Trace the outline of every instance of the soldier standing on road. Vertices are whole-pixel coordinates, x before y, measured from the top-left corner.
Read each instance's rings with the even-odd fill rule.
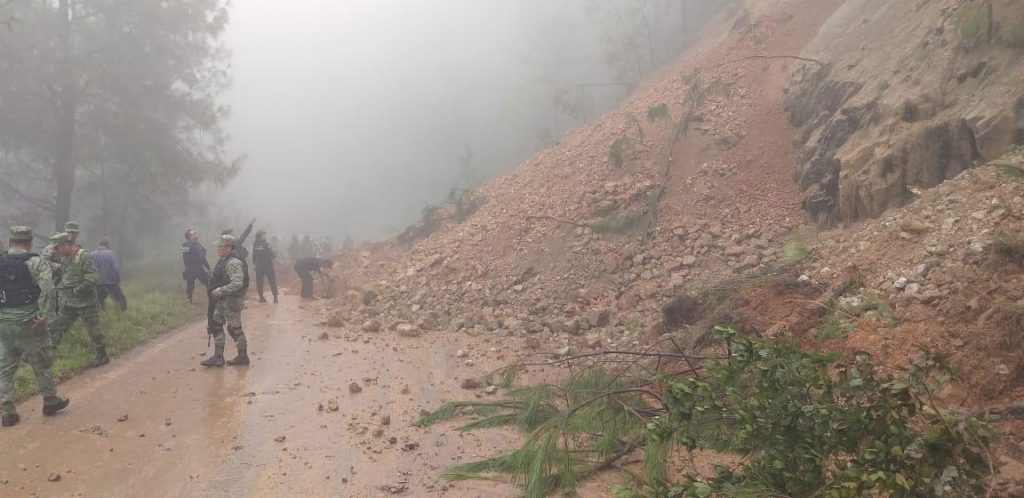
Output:
[[[37,387],[44,399],[43,416],[52,416],[69,405],[69,399],[58,397],[52,369],[50,338],[46,329],[47,311],[52,305],[51,292],[53,284],[50,264],[30,251],[33,241],[32,230],[27,227],[11,227],[10,232],[9,251],[0,254],[0,406],[3,412],[2,427],[10,427],[21,421],[14,404],[14,375],[23,359],[33,370]]]
[[[255,272],[257,290],[260,303],[266,303],[263,290],[264,278],[268,280],[273,297],[273,302],[278,304],[278,289],[276,279],[275,265],[276,255],[266,237],[266,232],[262,230],[256,233],[253,248],[253,261]]]
[[[184,267],[182,275],[186,283],[186,298],[189,303],[193,303],[193,296],[195,285],[195,281],[198,280],[203,284],[204,288],[208,287],[210,267],[207,260],[206,250],[198,240],[198,233],[192,229],[188,229],[185,233],[185,241],[182,245],[181,249]],[[208,314],[212,317],[212,305]]]
[[[95,351],[95,359],[91,366],[95,368],[110,363],[106,349],[105,336],[99,322],[96,287],[98,282],[98,270],[90,253],[74,244],[69,234],[61,233],[51,237],[51,243],[55,244],[57,251],[62,257],[63,274],[58,284],[56,318],[50,325],[50,336],[54,348],[58,347],[63,337],[78,319],[82,319]]]
[[[214,355],[200,363],[208,367],[221,366],[225,364],[224,356],[225,340],[223,326],[226,325],[228,333],[236,343],[237,355],[234,359],[226,361],[227,365],[249,365],[250,361],[247,354],[247,341],[242,327],[241,316],[249,283],[248,266],[236,252],[238,242],[236,238],[230,235],[222,235],[217,244],[217,252],[220,259],[214,269],[210,284],[210,295],[215,301],[214,319],[216,327],[210,327],[210,332],[214,336],[215,350]]]

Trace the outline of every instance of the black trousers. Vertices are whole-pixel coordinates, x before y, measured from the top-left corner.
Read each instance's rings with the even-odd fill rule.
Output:
[[[105,301],[108,296],[112,298],[119,306],[122,311],[127,310],[127,305],[126,298],[119,284],[97,284],[97,298],[100,309],[105,309]]]
[[[189,302],[192,302],[195,285],[195,281],[198,280],[202,283],[204,287],[207,287],[209,282],[210,277],[205,268],[201,267],[196,268],[186,268],[182,275],[186,283],[186,296]]]
[[[301,290],[300,295],[304,298],[314,298],[313,288],[314,278],[311,271],[302,271],[295,269],[301,281]]]
[[[276,298],[278,295],[278,290],[274,265],[272,263],[266,267],[260,266],[255,266],[255,274],[257,291],[260,298],[264,299],[264,279],[268,280],[272,295]]]

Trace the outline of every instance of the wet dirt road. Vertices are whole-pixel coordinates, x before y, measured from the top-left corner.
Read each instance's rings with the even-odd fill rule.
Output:
[[[383,496],[514,496],[516,490],[500,483],[446,483],[437,476],[451,464],[494,454],[518,440],[518,435],[500,431],[460,434],[449,426],[426,429],[411,427],[422,409],[434,409],[442,400],[465,398],[474,395],[460,388],[462,377],[477,376],[505,360],[502,352],[484,339],[438,334],[406,339],[389,332],[371,334],[322,326],[319,305],[304,305],[287,296],[280,305],[251,304],[244,316],[253,362],[250,368],[205,369],[197,363],[207,355],[205,327],[199,323],[165,335],[116,359],[110,366],[84,374],[60,386],[61,394],[72,398],[71,407],[55,418],[42,418],[38,396],[19,406],[23,423],[0,431],[0,496],[166,497],[283,496],[336,497]],[[455,354],[460,348],[468,351],[472,366]],[[59,482],[48,481],[52,471],[62,474]],[[359,384],[361,392],[349,393],[352,382]],[[229,338],[227,354],[235,352]]]

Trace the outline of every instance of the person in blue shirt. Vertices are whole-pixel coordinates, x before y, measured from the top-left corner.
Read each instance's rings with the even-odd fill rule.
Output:
[[[122,311],[127,311],[127,300],[120,286],[121,278],[119,263],[115,253],[110,248],[110,239],[102,238],[97,247],[91,254],[98,270],[98,279],[96,288],[99,307],[104,310],[106,298],[111,297],[119,306]]]

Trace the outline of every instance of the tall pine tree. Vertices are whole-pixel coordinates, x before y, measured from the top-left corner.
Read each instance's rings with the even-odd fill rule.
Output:
[[[0,32],[0,191],[2,215],[53,221],[58,230],[74,211],[76,219],[92,220],[97,230],[125,237],[125,227],[159,224],[168,213],[189,203],[189,192],[207,183],[223,183],[238,171],[238,162],[228,158],[224,148],[226,137],[220,125],[227,112],[216,99],[229,80],[229,56],[221,41],[228,17],[226,0],[16,0],[4,6],[3,14],[9,21]]]

